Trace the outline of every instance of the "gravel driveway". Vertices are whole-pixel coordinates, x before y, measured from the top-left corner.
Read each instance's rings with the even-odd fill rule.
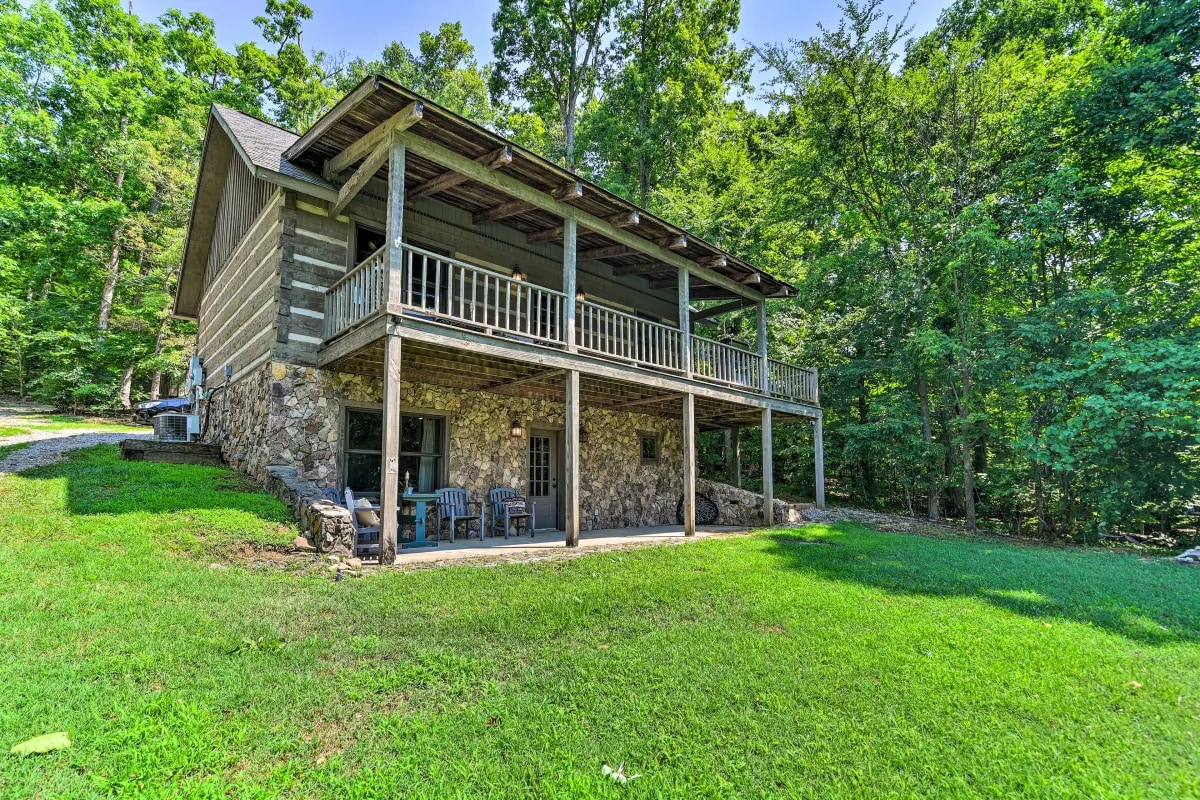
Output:
[[[0,427],[8,426],[30,428],[29,433],[0,437],[0,446],[23,444],[30,445],[12,453],[0,460],[0,475],[12,472],[18,472],[63,461],[71,451],[103,444],[115,444],[127,438],[144,438],[153,435],[149,427],[143,432],[113,432],[111,426],[98,426],[94,428],[78,428],[63,430],[38,430],[38,414],[53,413],[51,409],[42,409],[23,404],[2,403],[0,407]]]

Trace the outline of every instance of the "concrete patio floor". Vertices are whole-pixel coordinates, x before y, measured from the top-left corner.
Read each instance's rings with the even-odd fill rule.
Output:
[[[698,526],[695,537],[685,537],[681,525],[658,526],[582,531],[578,548],[566,548],[563,531],[545,530],[537,531],[533,538],[526,536],[513,536],[507,539],[489,536],[484,539],[459,537],[453,544],[446,538],[436,547],[404,549],[399,552],[394,563],[399,566],[462,561],[475,559],[509,561],[525,561],[567,556],[602,550],[668,544],[676,544],[719,536],[746,532],[748,528],[729,526]]]

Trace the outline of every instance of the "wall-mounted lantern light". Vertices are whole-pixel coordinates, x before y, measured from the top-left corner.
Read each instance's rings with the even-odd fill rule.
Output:
[[[524,436],[525,430],[519,419],[513,419],[510,432],[513,438],[520,438]]]

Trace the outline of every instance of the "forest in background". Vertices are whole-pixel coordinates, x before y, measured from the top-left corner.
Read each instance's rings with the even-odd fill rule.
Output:
[[[299,0],[266,0],[258,41],[220,48],[212,19],[186,10],[143,21],[116,0],[0,1],[0,391],[69,407],[118,408],[177,388],[195,328],[169,316],[208,107],[218,101],[300,132],[367,74],[380,72],[564,165],[799,286],[800,297],[770,304],[769,337],[777,357],[820,368],[831,498],[1044,537],[1080,540],[1115,532],[1168,537],[1195,535],[1200,496],[1200,0],[956,0],[933,31],[915,38],[873,0],[845,3],[811,39],[778,43],[738,43],[739,0],[497,0],[492,53],[479,56],[454,21],[374,55],[314,52],[303,46],[312,11]],[[799,497],[813,491],[811,430],[796,424],[776,431],[776,478]],[[721,336],[753,340],[753,310],[725,320]],[[742,436],[747,486],[759,475],[757,430]],[[704,472],[722,474],[719,438],[703,440]],[[753,92],[767,105],[762,112],[744,102]]]

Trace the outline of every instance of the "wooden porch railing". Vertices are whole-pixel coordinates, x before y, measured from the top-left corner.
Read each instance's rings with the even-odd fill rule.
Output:
[[[401,285],[398,295],[404,314],[532,343],[557,347],[565,347],[565,294],[410,245],[403,245],[401,270],[390,271],[386,249],[377,250],[325,292],[325,339],[331,339],[387,309],[389,275],[398,275]],[[673,326],[648,320],[586,300],[576,301],[576,346],[584,352],[653,369],[684,373],[684,333]],[[691,373],[696,378],[762,394],[764,387],[762,379],[763,358],[756,352],[692,335],[690,339],[692,356]],[[818,401],[816,372],[771,359],[767,362],[766,391],[772,396],[816,405]]]
[[[771,359],[768,363],[769,393],[775,396],[816,405],[818,401],[817,386],[817,377],[815,371]]]
[[[682,371],[682,358],[681,331],[677,328],[641,318],[588,301],[578,301],[576,307],[576,343],[579,348],[613,358],[674,371]]]
[[[387,260],[386,248],[380,248],[365,259],[326,291],[324,325],[325,339],[331,338],[381,311],[386,300]]]
[[[737,347],[692,335],[693,374],[717,382],[757,391],[761,389],[760,369],[762,360],[759,354]]]
[[[409,245],[405,245],[401,304],[433,317],[472,324],[491,334],[499,332],[551,344],[563,344],[564,294]]]

